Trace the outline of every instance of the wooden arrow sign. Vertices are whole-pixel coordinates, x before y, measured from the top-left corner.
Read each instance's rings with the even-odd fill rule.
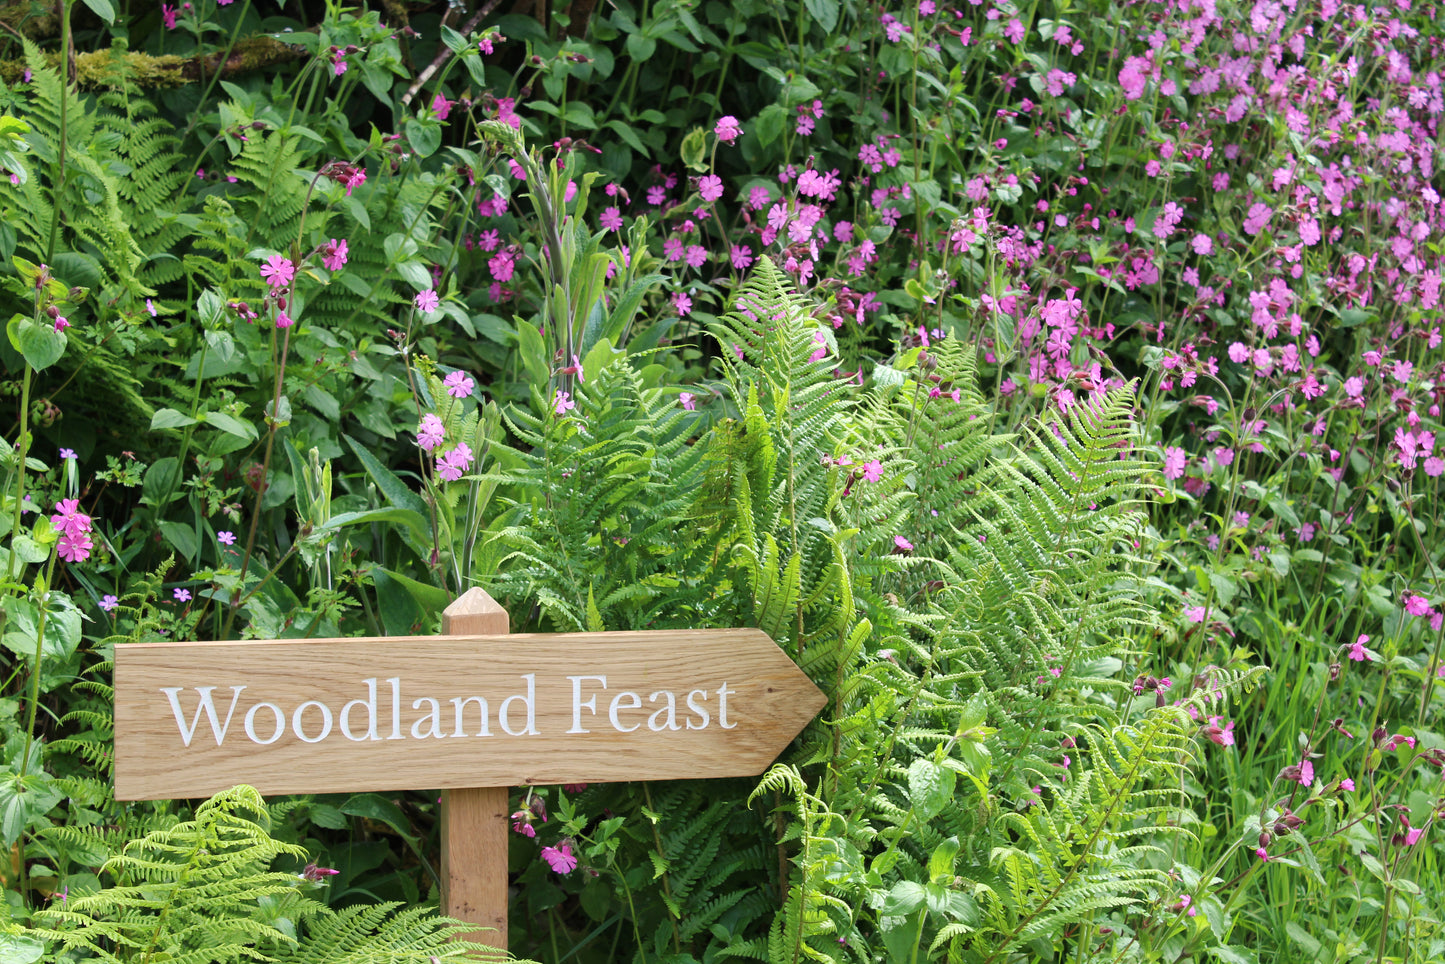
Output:
[[[131,644],[115,648],[115,796],[121,800],[206,796],[241,782],[268,794],[502,786],[751,775],[760,773],[819,710],[826,698],[770,639],[757,629],[565,634]]]
[[[508,789],[514,785],[759,775],[827,700],[763,632],[748,629],[509,635],[507,612],[476,587],[446,608],[442,636],[269,641],[144,643],[117,645],[114,658],[116,799],[125,800],[201,797],[246,782],[266,794],[441,789],[442,903],[445,913],[488,929],[462,936],[507,949]]]

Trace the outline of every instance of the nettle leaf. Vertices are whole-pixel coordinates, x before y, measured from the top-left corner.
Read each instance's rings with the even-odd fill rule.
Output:
[[[923,905],[928,893],[923,884],[912,881],[903,880],[896,883],[887,895],[879,913],[886,916],[908,916]]]
[[[952,799],[956,777],[953,771],[926,759],[918,759],[911,764],[908,771],[909,793],[910,800],[921,821],[927,821],[942,811]]]

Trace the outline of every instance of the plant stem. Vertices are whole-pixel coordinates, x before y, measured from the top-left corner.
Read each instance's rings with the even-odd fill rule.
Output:
[[[57,241],[61,212],[65,205],[63,199],[66,181],[66,171],[68,124],[68,105],[71,98],[70,86],[71,82],[69,60],[71,44],[70,25],[70,4],[65,0],[59,0],[61,7],[61,56],[65,62],[62,66],[59,133],[60,141],[55,166],[55,179],[56,185],[49,239],[46,251],[46,262],[53,260]]]

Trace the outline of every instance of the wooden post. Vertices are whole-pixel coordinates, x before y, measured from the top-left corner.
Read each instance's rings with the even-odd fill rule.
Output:
[[[443,914],[490,929],[461,935],[465,939],[508,950],[508,842],[510,787],[484,787],[443,791],[441,801],[441,882]],[[471,588],[443,611],[442,628],[443,635],[504,635],[509,633],[509,614],[481,588]]]

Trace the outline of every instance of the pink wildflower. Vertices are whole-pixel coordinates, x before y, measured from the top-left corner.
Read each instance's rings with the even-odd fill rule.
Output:
[[[454,398],[465,398],[471,395],[475,385],[475,381],[463,372],[458,370],[451,373],[445,378],[444,382],[448,395]]]
[[[59,501],[55,505],[55,514],[50,519],[52,527],[61,533],[78,536],[89,532],[92,527],[91,517],[79,511],[78,499],[71,498]]]
[[[742,130],[736,117],[729,114],[719,119],[714,130],[715,135],[723,142],[730,145],[741,135]]]
[[[324,267],[330,271],[339,271],[348,261],[348,245],[346,239],[338,240],[333,238],[322,248],[323,262]]]
[[[1184,473],[1187,460],[1186,454],[1180,447],[1167,447],[1165,453],[1163,473],[1165,477],[1172,480],[1180,478]]]
[[[1222,716],[1210,716],[1204,729],[1204,736],[1211,741],[1221,746],[1235,746],[1235,740],[1233,732],[1234,720],[1222,724]]]
[[[564,839],[555,847],[543,847],[540,854],[553,871],[562,875],[566,875],[576,868],[578,863],[577,859],[572,853],[570,843]]]
[[[1367,635],[1361,634],[1356,641],[1351,647],[1349,654],[1349,658],[1354,661],[1370,661],[1371,658],[1364,645],[1371,638]]]
[[[71,563],[81,562],[88,558],[93,545],[92,541],[88,533],[82,531],[78,533],[66,533],[61,536],[57,545],[57,553],[60,558]]]
[[[428,412],[422,419],[417,431],[417,444],[425,451],[429,452],[438,446],[443,441],[445,433],[444,424],[437,415]]]
[[[261,277],[267,281],[273,291],[281,289],[290,283],[294,277],[295,267],[290,260],[280,255],[276,255],[269,258],[260,270]]]
[[[459,443],[454,449],[439,456],[436,461],[436,471],[445,481],[457,481],[471,467],[474,457],[472,450],[464,443]]]

